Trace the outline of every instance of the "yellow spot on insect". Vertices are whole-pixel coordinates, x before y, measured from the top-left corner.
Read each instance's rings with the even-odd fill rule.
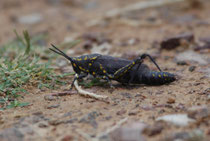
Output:
[[[100,68],[102,71],[103,68],[101,64],[100,63]]]
[[[93,75],[95,75],[95,72],[92,72]]]
[[[134,65],[135,63],[136,62],[131,63]]]
[[[80,70],[84,70],[83,69],[80,65],[79,68]]]
[[[163,74],[164,77],[166,77],[166,74]]]
[[[86,60],[87,60],[87,56],[83,59]]]
[[[113,78],[113,76],[112,75],[108,75],[109,78]]]
[[[98,57],[94,57],[92,58],[90,59],[93,60],[94,60]]]
[[[160,77],[161,79],[161,75],[157,75]]]
[[[155,74],[152,74],[153,77],[155,77]]]
[[[73,63],[73,66],[76,67],[76,65],[77,64]]]
[[[89,63],[89,67],[90,66],[93,64]]]
[[[106,73],[106,70],[103,70],[103,73]]]
[[[89,72],[89,70],[86,70],[86,72]]]

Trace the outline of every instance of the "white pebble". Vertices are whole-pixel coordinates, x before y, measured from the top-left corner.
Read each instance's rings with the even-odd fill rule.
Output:
[[[187,126],[189,123],[194,121],[194,120],[188,117],[187,114],[174,114],[170,115],[166,115],[161,117],[159,117],[155,120],[160,121],[160,120],[165,121],[171,123],[178,126]]]
[[[18,22],[22,24],[36,24],[42,21],[43,20],[43,16],[41,14],[37,13],[32,13],[34,14],[26,15],[22,16],[18,18]]]

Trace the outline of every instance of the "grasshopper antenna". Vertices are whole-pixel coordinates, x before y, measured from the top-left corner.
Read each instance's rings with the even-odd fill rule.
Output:
[[[59,49],[55,45],[52,44],[51,45],[53,48],[49,48],[52,51],[66,58],[66,59],[70,60],[72,62],[72,58],[70,57],[62,51]],[[54,49],[53,48],[54,48]]]

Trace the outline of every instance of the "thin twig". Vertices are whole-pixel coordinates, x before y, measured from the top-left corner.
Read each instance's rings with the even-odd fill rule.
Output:
[[[96,139],[97,137],[98,139],[104,136],[106,136],[110,133],[117,129],[118,128],[129,119],[127,117],[123,119],[118,122],[113,126],[112,127],[107,129],[106,131],[101,133],[102,134],[97,135]]]
[[[123,119],[118,122],[113,126],[109,128],[104,132],[101,133],[95,137],[91,137],[90,135],[78,129],[76,130],[77,132],[78,133],[84,138],[88,141],[100,141],[100,138],[104,136],[106,136],[118,128],[129,119],[127,117]]]
[[[64,96],[74,94],[78,93],[75,91],[71,91],[73,90],[69,91],[60,92],[52,93],[46,95],[55,96]]]
[[[81,88],[78,84],[78,83],[77,79],[74,83],[74,85],[80,95],[87,97],[93,98],[99,100],[109,103],[108,98],[107,96],[101,95],[100,95],[86,91]]]
[[[147,1],[143,1],[132,4],[127,6],[123,8],[114,9],[110,11],[108,11],[105,15],[105,16],[110,18],[111,17],[115,17],[124,13],[133,11],[138,10],[140,10],[148,8],[156,7],[172,3],[184,1],[185,0],[145,0]]]
[[[97,141],[99,140],[92,137],[88,134],[79,129],[77,129],[76,132],[82,136],[82,137],[88,141]]]
[[[86,91],[81,88],[82,87],[78,85],[78,81],[76,80],[74,83],[74,85],[80,95],[87,97],[94,98],[94,99],[103,101],[107,103],[110,103],[110,101],[109,101],[107,96],[101,95],[100,95]],[[55,96],[63,96],[72,94],[76,94],[78,92],[74,91],[70,90],[72,91],[67,91],[54,93],[48,94],[46,95]],[[74,75],[77,76],[77,74]]]

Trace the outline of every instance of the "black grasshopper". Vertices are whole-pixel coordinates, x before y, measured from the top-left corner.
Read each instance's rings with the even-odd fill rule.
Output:
[[[105,55],[97,54],[84,55],[77,57],[70,57],[53,45],[51,46],[54,47],[49,49],[52,50],[52,51],[62,56],[63,56],[70,61],[74,70],[76,74],[71,86],[72,89],[75,80],[80,79],[85,77],[89,74],[93,75],[95,77],[105,79],[109,82],[109,83],[112,88],[111,80],[115,80],[121,83],[126,84],[139,84],[156,85],[160,85],[168,83],[175,81],[175,75],[167,72],[162,72],[160,68],[156,63],[151,56],[147,54],[143,54],[137,58],[133,60],[129,60],[120,58],[113,57]],[[150,70],[148,66],[144,64],[143,65],[143,60],[147,57],[149,57],[152,62],[156,65],[160,72]]]

